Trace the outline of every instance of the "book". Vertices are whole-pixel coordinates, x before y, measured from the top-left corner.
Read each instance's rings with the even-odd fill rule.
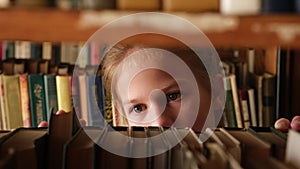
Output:
[[[251,126],[251,118],[249,110],[248,93],[247,89],[239,89],[238,92],[239,100],[241,111],[241,112],[243,119],[244,127],[247,128],[250,126]]]
[[[289,1],[273,0],[263,0],[261,1],[262,7],[261,12],[264,13],[288,13],[293,12],[293,5],[294,7],[293,1]]]
[[[120,10],[139,10],[148,11],[159,10],[161,8],[160,1],[158,0],[116,0],[116,8]]]
[[[4,97],[5,102],[4,102],[6,118],[7,122],[6,121],[7,127],[7,129],[13,129],[18,128],[23,126],[22,113],[20,92],[19,77],[18,75],[3,75],[2,79],[3,81],[3,85]]]
[[[225,109],[226,117],[228,124],[227,128],[228,127],[237,127],[237,123],[236,118],[234,105],[232,89],[231,86],[230,77],[225,77],[224,81],[225,87],[226,96],[225,103]]]
[[[116,9],[116,0],[103,0],[101,1],[86,1],[82,2],[82,4],[83,8],[88,9],[99,9],[97,10],[101,9],[103,10],[104,9]]]
[[[252,166],[255,161],[257,162],[262,161],[267,158],[271,156],[271,144],[259,138],[252,133],[247,130],[243,129],[237,129],[231,128],[233,129],[227,129],[228,133],[230,134],[238,140],[240,141],[242,149],[243,155],[241,161],[244,166]]]
[[[163,10],[166,11],[176,11],[195,12],[206,12],[211,11],[209,12],[215,11],[219,11],[219,1],[217,0],[204,0],[198,1],[200,0],[191,0],[187,1],[181,0],[163,0]]]
[[[103,91],[101,76],[93,75],[87,75],[86,77],[87,97],[87,101],[89,124],[91,126],[95,126],[100,127],[104,125],[104,118],[103,113],[104,108],[103,95],[102,89]]]
[[[85,129],[80,128],[74,135],[73,137],[64,144],[63,151],[63,168],[66,169],[77,169],[81,168],[92,169],[94,166],[94,154],[95,150],[94,145],[95,144],[87,134]]]
[[[285,157],[286,143],[287,138],[286,134],[281,132],[277,130],[272,127],[251,127],[250,126],[249,131],[254,133],[255,134],[263,140],[264,140],[272,145],[271,150],[272,156],[279,160],[284,161]]]
[[[223,128],[219,128],[213,131],[212,131],[225,147],[226,151],[231,154],[234,159],[240,164],[241,164],[242,151],[241,150],[241,145],[240,141],[236,139],[236,138],[229,134],[227,130]],[[213,138],[213,135],[212,136]]]
[[[232,92],[233,98],[234,107],[237,124],[237,127],[242,128],[243,126],[243,122],[242,115],[240,109],[238,94],[238,90],[236,81],[236,77],[235,74],[231,74],[229,77],[230,79]]]
[[[28,81],[29,93],[30,101],[31,119],[32,125],[33,127],[37,127],[40,122],[49,120],[48,119],[47,116],[46,106],[45,91],[44,78],[42,74],[29,74],[28,77]]]
[[[72,110],[71,105],[71,93],[70,76],[68,75],[57,75],[56,78],[56,84],[57,96],[58,110],[64,110],[65,112],[69,112]]]
[[[1,96],[0,98],[1,118],[1,126],[2,130],[6,130],[8,129],[7,126],[7,120],[5,108],[5,99],[4,95],[5,97],[3,82],[3,76],[5,75],[1,74],[0,75],[0,92]]]
[[[29,92],[28,81],[28,74],[20,74],[19,76],[20,86],[21,108],[22,115],[23,127],[30,127],[32,126],[31,121],[30,102]]]
[[[266,72],[266,73],[263,74],[262,88],[263,110],[263,126],[269,127],[274,125],[275,123],[276,116],[275,109],[275,103],[276,97],[275,90],[276,84],[275,79],[275,75],[271,74]]]
[[[52,54],[52,43],[50,42],[43,42],[42,45],[42,59],[47,60],[51,60]]]
[[[33,59],[42,59],[43,51],[42,52],[43,48],[43,47],[41,43],[35,42],[33,42],[29,43],[31,44],[30,54],[30,58]]]
[[[2,63],[2,73],[6,75],[13,75],[14,73],[14,61],[12,60],[4,60]]]
[[[242,2],[238,0],[220,0],[220,11],[222,14],[229,15],[252,15],[259,14],[261,11],[261,1],[259,0],[247,0]]]
[[[250,87],[254,89],[255,90],[254,95],[255,93],[255,104],[257,108],[256,107],[257,119],[257,125],[260,127],[264,126],[263,125],[263,100],[262,93],[263,87],[262,89],[263,83],[263,77],[262,75],[258,75],[254,73],[250,73],[249,76],[249,83]]]
[[[88,98],[87,93],[87,85],[86,80],[87,76],[85,75],[79,75],[78,78],[79,85],[80,99],[80,113],[79,117],[85,121],[86,121],[86,125],[89,126],[89,118],[88,109],[87,96]]]
[[[14,160],[10,161],[12,166],[16,169],[29,168],[37,168],[37,163],[38,163],[36,155],[36,151],[34,141],[39,138],[43,136],[46,132],[47,130],[40,128],[42,129],[24,128],[17,128],[17,129],[11,132],[0,139],[0,156],[2,157],[12,150],[13,152],[13,159]]]
[[[25,61],[23,60],[15,60],[13,64],[13,74],[17,75],[15,74],[21,74],[25,73],[26,69],[25,70],[26,65],[25,67]]]
[[[51,112],[51,111],[56,112],[58,111],[58,101],[57,94],[56,81],[56,77],[55,75],[47,74],[48,75],[44,75],[44,81],[45,95],[46,109],[48,120],[48,121],[51,119],[49,119]]]
[[[257,116],[256,111],[255,96],[254,90],[255,89],[251,88],[249,89],[248,90],[248,97],[249,105],[249,109],[251,120],[251,126],[257,126]]]
[[[47,158],[43,168],[60,168],[63,166],[64,148],[65,143],[72,138],[72,137],[77,131],[74,126],[73,123],[74,114],[71,110],[71,112],[66,112],[65,114],[57,115],[53,114],[55,113],[51,113],[48,130],[47,132],[46,139],[47,137],[46,148]]]

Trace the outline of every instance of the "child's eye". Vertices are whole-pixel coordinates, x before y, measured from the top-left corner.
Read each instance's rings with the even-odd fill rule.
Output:
[[[165,95],[167,96],[167,100],[170,101],[175,101],[181,98],[181,93],[179,92],[176,92],[172,93]]]
[[[146,110],[147,106],[146,108],[146,105],[142,104],[137,104],[139,105],[135,105],[133,108],[133,111],[137,113],[141,113],[142,111]]]

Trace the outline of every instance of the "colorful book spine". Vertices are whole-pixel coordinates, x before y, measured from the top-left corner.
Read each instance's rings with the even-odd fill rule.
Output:
[[[37,127],[40,122],[49,120],[47,118],[46,104],[45,95],[44,80],[43,75],[39,74],[29,74],[28,77],[29,94],[30,98],[30,105],[31,115],[32,125],[33,127]]]
[[[31,121],[30,102],[29,92],[28,83],[28,74],[21,74],[19,75],[20,87],[21,105],[22,111],[23,127],[30,127],[32,126]]]
[[[57,94],[58,110],[64,110],[66,112],[70,112],[72,111],[71,104],[71,95],[70,90],[71,92],[70,79],[69,75],[57,75],[56,78],[56,84]]]

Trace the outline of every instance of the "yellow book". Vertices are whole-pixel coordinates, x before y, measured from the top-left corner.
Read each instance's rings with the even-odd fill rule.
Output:
[[[70,76],[66,75],[57,75],[56,78],[57,97],[58,103],[58,110],[64,110],[66,112],[71,112],[71,104],[70,83]]]

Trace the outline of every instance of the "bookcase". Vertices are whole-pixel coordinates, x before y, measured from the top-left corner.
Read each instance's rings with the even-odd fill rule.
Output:
[[[289,50],[297,51],[300,47],[300,16],[292,14],[280,14],[258,15],[243,16],[223,15],[216,13],[179,13],[174,12],[173,14],[180,16],[190,21],[202,30],[216,48],[262,48],[267,50],[268,54],[263,60],[264,66],[273,73],[278,74],[279,70],[279,66],[286,66],[286,63],[281,63],[281,61],[291,63],[291,60],[300,60],[295,57],[291,59],[284,51]],[[62,42],[72,42],[85,41],[98,29],[113,18],[117,18],[134,12],[107,10],[100,11],[78,10],[66,11],[48,8],[36,9],[13,8],[11,9],[0,9],[0,40],[23,40],[37,42],[51,42],[55,43]],[[296,100],[297,95],[290,90],[296,89],[295,85],[292,85],[292,89],[288,89],[289,95],[284,95],[283,101],[285,101],[283,108],[277,110],[284,110],[298,111]],[[299,85],[299,79],[288,79],[300,76],[294,72],[292,76],[288,75],[276,78],[282,78],[280,81],[289,80],[289,84],[293,80]],[[51,131],[41,128],[34,136],[38,138],[43,135],[43,138],[52,136],[46,135]],[[243,165],[248,165],[254,167],[260,166],[250,159],[251,154],[246,157]],[[234,129],[228,129],[232,134],[239,138],[245,136]],[[91,143],[84,142],[90,149],[85,150],[99,152],[99,147],[95,147],[91,148]],[[296,63],[288,70],[279,73],[287,74],[297,69]],[[270,145],[259,144],[266,147],[256,151],[263,151],[265,154]],[[57,147],[53,145],[54,149],[52,153],[56,151],[62,153],[62,147]],[[100,155],[96,155],[87,159],[87,161],[100,156],[106,156],[111,157],[110,154]],[[62,145],[67,138],[66,137],[54,143]],[[69,151],[75,156],[81,150],[75,149]],[[220,167],[213,165],[215,158],[205,167]],[[111,18],[100,20],[92,20],[96,17],[103,18]],[[218,25],[209,21],[219,21]],[[117,157],[116,159],[124,162],[124,159]],[[101,166],[105,168],[105,164],[93,164]],[[70,135],[75,134],[68,131],[64,131]],[[56,165],[62,162],[54,160]],[[287,98],[293,103],[288,103]],[[59,136],[53,136],[53,138],[59,138]],[[64,164],[72,166],[72,163]],[[91,153],[84,152],[89,156]],[[240,142],[247,142],[247,139]],[[76,143],[72,146],[76,147]],[[294,107],[293,110],[289,107]],[[84,140],[87,137],[83,136]],[[10,155],[7,155],[8,160]],[[40,165],[42,165],[43,159]],[[218,151],[218,149],[213,150]]]

